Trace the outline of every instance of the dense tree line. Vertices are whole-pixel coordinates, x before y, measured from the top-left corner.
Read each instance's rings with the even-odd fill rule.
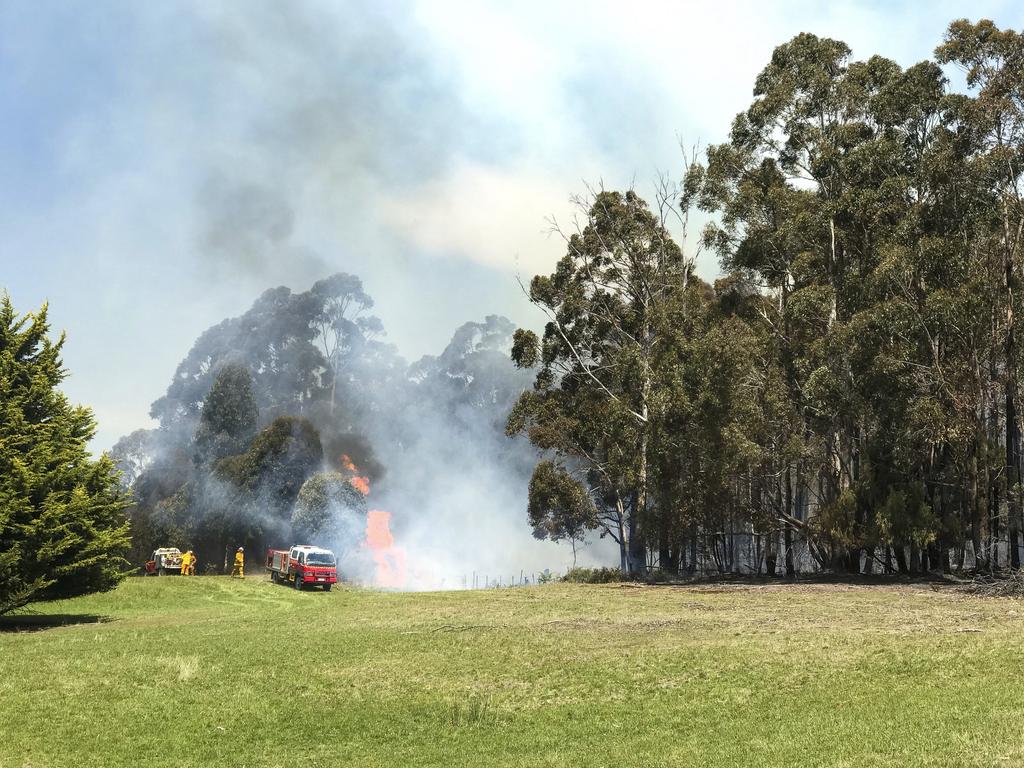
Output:
[[[408,365],[391,346],[358,277],[336,274],[297,294],[282,286],[265,292],[246,313],[210,328],[198,338],[151,412],[160,426],[125,436],[111,453],[123,475],[118,489],[110,460],[87,457],[92,418],[60,397],[60,344],[46,341],[45,312],[19,321],[7,301],[0,312],[0,385],[4,391],[0,448],[0,608],[66,592],[59,574],[73,574],[88,589],[110,587],[124,571],[126,502],[136,564],[158,544],[189,546],[216,569],[237,544],[256,550],[342,530],[357,537],[366,499],[353,480],[350,458],[379,494],[404,505],[396,523],[451,542],[463,540],[475,509],[503,508],[527,491],[527,517],[535,536],[577,544],[591,531],[617,542],[623,571],[787,573],[822,569],[853,573],[1019,568],[1022,527],[1020,284],[1024,219],[1024,36],[984,22],[956,21],[931,59],[905,69],[880,56],[857,62],[844,42],[802,34],[778,48],[755,82],[752,103],[735,118],[729,138],[687,164],[680,186],[660,185],[653,206],[631,191],[593,190],[580,204],[579,223],[553,273],[534,277],[527,292],[548,319],[539,335],[495,316],[461,326],[443,352]],[[718,255],[724,276],[710,284],[694,273],[695,251],[704,248]],[[694,211],[710,221],[694,244],[685,239]],[[952,89],[942,66],[964,74],[967,92]],[[495,519],[479,517],[485,535]]]
[[[367,507],[363,490],[352,483],[357,475],[416,502],[398,521],[399,527],[425,505],[420,495],[436,494],[446,480],[447,466],[463,466],[470,451],[477,465],[507,460],[507,472],[527,478],[530,466],[521,457],[526,445],[509,445],[502,435],[505,414],[529,380],[508,359],[514,325],[497,315],[461,326],[441,355],[425,357],[409,365],[381,340],[384,324],[369,313],[374,304],[355,275],[338,274],[315,283],[308,292],[294,293],[284,286],[265,292],[244,315],[224,320],[202,334],[177,369],[165,395],[153,403],[152,416],[160,422],[155,430],[140,430],[121,439],[111,452],[134,501],[128,512],[133,532],[132,561],[141,563],[156,546],[192,547],[204,569],[222,570],[237,545],[259,554],[267,545],[285,546],[299,540],[328,544],[343,552],[362,541]]]
[[[855,62],[846,44],[804,33],[778,48],[755,82],[753,103],[736,117],[728,141],[709,147],[703,160],[689,163],[680,189],[661,188],[653,210],[633,192],[596,191],[583,203],[580,229],[566,235],[567,250],[553,274],[534,277],[528,296],[549,318],[542,334],[518,330],[512,357],[522,367],[538,366],[534,387],[520,398],[507,421],[509,434],[525,433],[546,454],[530,486],[530,521],[539,535],[574,539],[581,525],[617,540],[623,569],[752,571],[773,574],[816,568],[856,573],[1019,567],[1021,541],[1020,286],[1024,208],[1024,36],[983,21],[951,23],[934,59],[904,69],[881,56]],[[710,216],[700,244],[717,252],[726,276],[710,285],[694,276],[692,249],[681,248],[669,233],[695,209]],[[953,91],[940,65],[950,64],[965,74],[968,93]],[[593,509],[579,501],[580,489],[594,502]]]
[[[375,467],[371,451],[359,433],[354,414],[336,407],[353,390],[375,394],[386,387],[391,368],[393,350],[375,339],[383,332],[379,320],[368,314],[373,304],[357,277],[340,273],[315,283],[310,290],[297,294],[284,287],[268,290],[241,316],[227,319],[202,334],[177,369],[165,395],[154,403],[150,414],[160,422],[157,429],[137,431],[119,441],[112,451],[135,502],[129,510],[133,533],[132,560],[142,562],[154,547],[173,544],[194,549],[204,566],[222,570],[230,553],[240,545],[257,552],[271,544],[283,546],[290,543],[294,507],[304,483],[331,469],[342,451],[357,455],[370,469]],[[363,397],[359,414],[365,418],[376,406],[371,397]],[[347,505],[351,498],[343,489],[334,488],[334,504]],[[297,527],[313,535],[307,519]]]

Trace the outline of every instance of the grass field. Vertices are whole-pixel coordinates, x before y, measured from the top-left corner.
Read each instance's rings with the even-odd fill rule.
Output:
[[[558,585],[487,591],[405,594],[352,590],[299,593],[252,576],[244,582],[210,577],[189,579],[130,579],[115,592],[39,608],[49,614],[0,619],[0,767],[47,766],[445,766],[1024,766],[1024,605],[1013,600],[972,598],[923,586],[883,587],[830,586],[664,587]]]

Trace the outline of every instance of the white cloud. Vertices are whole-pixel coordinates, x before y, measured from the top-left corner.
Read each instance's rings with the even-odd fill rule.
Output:
[[[504,272],[520,268],[529,276],[537,271],[550,269],[553,263],[564,251],[564,245],[558,235],[550,233],[549,216],[562,221],[569,219],[573,210],[565,184],[534,168],[505,168],[462,162],[446,175],[384,201],[381,212],[385,226],[397,229],[413,247],[428,252],[449,254],[490,265]]]

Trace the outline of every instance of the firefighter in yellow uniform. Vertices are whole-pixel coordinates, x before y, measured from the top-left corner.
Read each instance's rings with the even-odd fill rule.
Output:
[[[231,576],[233,577],[237,575],[240,578],[244,578],[244,551],[242,547],[239,547],[235,554],[234,564],[232,569]]]
[[[192,555],[191,551],[188,551],[181,556],[181,575],[186,576],[190,575],[190,571],[192,559]]]
[[[197,559],[192,550],[187,551],[188,559],[188,576],[194,576],[196,571],[196,565]]]

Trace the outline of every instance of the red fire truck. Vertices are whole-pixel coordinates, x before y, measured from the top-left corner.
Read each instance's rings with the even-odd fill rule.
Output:
[[[307,586],[322,586],[325,591],[330,591],[333,584],[337,582],[337,568],[335,554],[329,550],[307,545],[296,545],[287,550],[279,550],[269,549],[267,555],[267,568],[271,576],[271,580],[277,583],[290,583],[300,590]]]

